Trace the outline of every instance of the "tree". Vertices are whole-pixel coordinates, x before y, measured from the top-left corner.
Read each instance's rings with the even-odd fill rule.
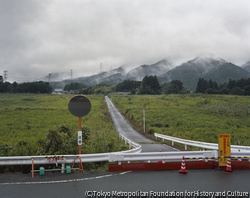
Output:
[[[160,92],[161,88],[157,77],[156,75],[154,76],[145,76],[143,79],[142,84],[139,89],[139,94],[154,94],[152,95],[160,94]]]
[[[231,90],[231,94],[234,95],[244,95],[244,90],[243,90],[239,87],[235,86],[237,87],[235,87]]]
[[[229,94],[230,93],[230,89],[228,87],[224,87],[220,90],[220,94]]]
[[[135,93],[135,90],[140,87],[141,83],[142,83],[141,81],[125,80],[122,82],[117,84],[115,88],[115,91],[120,92],[128,92]]]
[[[183,83],[179,80],[172,80],[171,83],[173,86],[173,93],[178,93],[178,92],[183,90]]]
[[[176,93],[176,94],[181,92],[183,93],[185,92],[182,92],[183,88],[183,83],[181,81],[177,80],[172,80],[170,83],[166,84],[165,83],[162,87],[164,95],[165,94],[167,94]]]
[[[218,86],[217,82],[214,81],[213,84],[213,89],[218,90],[219,90],[219,86]]]
[[[214,89],[213,82],[211,78],[208,82],[208,84],[209,88]]]
[[[208,84],[207,80],[203,79],[204,78],[199,78],[197,85],[196,91],[194,92],[199,93],[205,93],[205,91],[209,88],[209,84]]]
[[[84,88],[88,87],[87,86],[81,83],[72,83],[65,85],[64,90],[64,91],[77,90]]]
[[[210,94],[216,94],[216,91],[212,88],[208,88],[205,92],[205,93]]]
[[[231,80],[231,77],[228,83],[227,87],[231,90],[235,87],[236,87],[236,81],[235,80]]]

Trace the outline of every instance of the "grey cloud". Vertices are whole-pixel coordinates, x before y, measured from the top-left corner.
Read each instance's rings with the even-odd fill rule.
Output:
[[[104,70],[113,69],[127,63],[152,63],[164,58],[171,58],[178,63],[192,59],[202,53],[212,53],[236,64],[243,64],[250,59],[249,8],[250,4],[248,0],[232,1],[234,0],[208,1],[202,1],[192,0],[188,1],[156,0],[139,0],[135,1],[121,0],[107,0],[103,1],[95,0],[73,1],[61,0],[48,1],[40,0],[0,0],[0,69],[9,71],[9,79],[20,81],[28,80],[35,76],[39,77],[54,73],[69,72],[72,68],[75,75],[86,75],[99,72],[101,62]]]

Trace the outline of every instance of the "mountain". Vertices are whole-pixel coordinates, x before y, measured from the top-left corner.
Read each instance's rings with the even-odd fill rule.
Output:
[[[112,70],[85,77],[80,77],[72,80],[68,79],[60,82],[51,82],[50,84],[54,87],[60,87],[66,84],[73,82],[77,82],[82,83],[88,86],[93,86],[103,82],[113,85],[115,85],[126,80],[135,80],[140,81],[147,75],[154,75],[158,76],[160,84],[168,83],[174,80],[179,80],[183,82],[183,87],[190,90],[195,91],[197,84],[199,78],[203,78],[208,80],[211,79],[219,84],[228,83],[230,78],[235,80],[243,78],[250,78],[250,61],[245,64],[241,67],[238,66],[212,54],[202,54],[194,59],[186,62],[176,67],[174,67],[172,63],[166,59],[160,61],[153,64],[136,66],[134,65],[124,65]]]
[[[173,68],[172,62],[171,64],[167,59],[164,59],[154,64],[150,65],[142,65],[136,68],[129,71],[126,76],[126,79],[131,80],[142,81],[142,80],[145,76],[154,75],[158,76],[168,71]]]
[[[121,67],[111,70],[112,71],[103,72],[93,75],[85,77],[81,77],[71,80],[70,79],[64,80],[64,83],[67,84],[74,82],[82,83],[88,86],[93,86],[103,82],[113,85],[115,85],[123,81],[126,74],[126,70],[125,70],[122,65]]]
[[[250,61],[247,62],[243,65],[241,67],[250,72]]]
[[[119,68],[111,70],[112,71],[102,72],[91,76],[85,77],[81,77],[71,80],[68,79],[63,81],[66,85],[72,82],[77,82],[82,83],[88,86],[93,86],[103,82],[113,85],[115,85],[127,79],[140,81],[147,75],[155,75],[159,76],[174,67],[172,65],[168,60],[164,59],[152,65],[144,65],[138,66],[134,69],[128,69],[135,66],[128,65],[124,65],[119,67]]]
[[[250,72],[249,72],[242,68],[226,61],[212,54],[204,54],[199,56],[194,59],[182,64],[179,66],[169,71],[158,77],[160,84],[167,83],[173,80],[179,80],[183,82],[183,86],[188,89],[195,91],[197,84],[199,78],[203,78],[208,80],[211,79],[219,84],[223,83],[228,82],[230,78],[233,79],[250,78]]]

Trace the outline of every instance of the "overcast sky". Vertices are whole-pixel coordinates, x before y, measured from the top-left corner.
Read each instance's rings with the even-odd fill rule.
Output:
[[[136,64],[153,63],[167,57],[177,63],[182,63],[204,53],[211,53],[237,65],[241,65],[250,60],[250,0],[244,0],[0,0],[0,75],[4,75],[4,70],[8,70],[8,82],[22,82],[30,80],[38,79],[51,73],[58,72],[62,73],[70,78],[70,71],[73,70],[73,77],[84,76],[100,72],[100,64],[103,71],[113,69],[125,64]]]

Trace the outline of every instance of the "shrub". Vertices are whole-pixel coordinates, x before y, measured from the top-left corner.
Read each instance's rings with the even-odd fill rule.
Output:
[[[151,128],[148,133],[150,134],[154,134],[154,130],[155,129]]]

